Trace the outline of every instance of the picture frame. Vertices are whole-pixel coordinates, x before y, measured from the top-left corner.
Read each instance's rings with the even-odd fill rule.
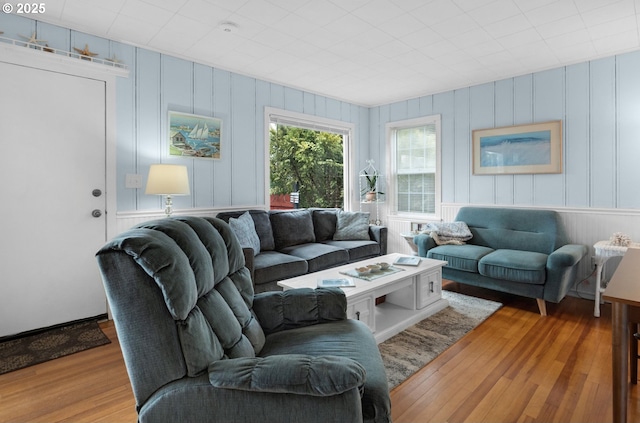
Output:
[[[477,175],[562,173],[562,120],[505,127],[473,130],[472,134],[473,152],[473,174]]]
[[[178,156],[194,158],[215,159],[221,159],[221,148],[222,120],[217,118],[173,111],[169,111],[168,116],[168,155],[174,157]]]

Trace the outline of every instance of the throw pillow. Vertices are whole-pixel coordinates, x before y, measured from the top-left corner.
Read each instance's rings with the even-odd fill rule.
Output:
[[[229,218],[229,224],[237,238],[242,248],[250,248],[254,251],[254,256],[259,254],[260,250],[260,240],[256,232],[254,222],[249,212],[247,211],[237,218]]]
[[[305,209],[298,210],[276,211],[270,211],[270,218],[274,236],[276,250],[279,251],[287,247],[307,243],[312,243],[316,241],[314,232],[312,216],[310,211]]]
[[[341,211],[336,214],[337,219],[336,222],[336,231],[333,237],[334,240],[370,240],[369,231],[369,213],[361,212],[347,212]]]

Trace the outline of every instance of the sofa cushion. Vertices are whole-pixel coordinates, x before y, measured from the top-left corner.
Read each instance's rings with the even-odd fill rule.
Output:
[[[333,237],[334,240],[369,240],[369,213],[361,212],[349,212],[341,211],[336,214],[336,230]]]
[[[348,263],[349,259],[349,254],[346,250],[329,245],[318,243],[307,243],[288,247],[282,250],[283,253],[298,257],[307,261],[309,273],[343,264]]]
[[[548,255],[540,253],[516,250],[501,249],[493,252],[483,257],[478,264],[479,273],[484,276],[498,279],[531,284],[544,284],[546,279],[546,264]]]
[[[315,242],[315,237],[311,212],[308,210],[290,210],[286,211],[271,211],[270,216],[271,224],[273,231],[275,243],[275,249],[280,251],[287,247],[305,243]]]
[[[264,210],[255,210],[247,210],[252,218],[253,219],[256,232],[260,240],[260,251],[270,251],[275,249],[275,244],[270,220],[268,212]],[[230,211],[228,212],[221,212],[216,216],[224,221],[228,222],[230,218],[237,218],[242,215],[245,211]]]
[[[347,251],[349,255],[349,262],[352,262],[366,258],[380,255],[380,244],[374,241],[360,240],[349,240],[341,241],[329,240],[322,243],[333,246]]]
[[[311,209],[314,231],[316,239],[316,242],[321,242],[332,239],[336,230],[337,213],[339,209]]]
[[[252,248],[254,255],[258,255],[260,251],[260,240],[256,232],[254,221],[251,217],[249,212],[247,211],[237,218],[230,218],[228,223],[235,234],[242,248]]]
[[[274,281],[298,276],[307,273],[308,267],[307,263],[304,259],[275,251],[265,251],[255,257],[254,266],[254,283],[258,285]]]
[[[348,319],[331,324],[321,324],[278,332],[268,335],[260,356],[265,357],[284,354],[309,354],[311,350],[315,356],[328,355],[351,358],[362,365],[366,371],[366,375],[362,400],[364,421],[391,421],[387,410],[390,409],[387,378],[379,351],[374,339],[370,337],[370,329],[360,321]]]
[[[488,247],[467,244],[465,245],[444,245],[433,248],[428,251],[427,257],[430,258],[447,261],[448,263],[446,267],[468,272],[477,273],[478,271],[478,262],[486,255],[493,252],[494,250]]]

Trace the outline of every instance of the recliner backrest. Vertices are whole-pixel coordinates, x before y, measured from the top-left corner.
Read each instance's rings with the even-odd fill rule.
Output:
[[[215,218],[175,217],[143,223],[119,235],[96,254],[117,328],[124,325],[127,329],[117,332],[130,334],[120,341],[136,398],[139,404],[162,385],[185,376],[196,376],[205,372],[211,362],[225,358],[252,357],[259,353],[264,343],[264,334],[252,311],[253,288],[249,273],[245,267],[242,250],[227,223]]]

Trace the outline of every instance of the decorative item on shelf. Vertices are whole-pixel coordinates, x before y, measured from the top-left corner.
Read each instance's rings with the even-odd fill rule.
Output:
[[[118,64],[122,63],[122,61],[118,59],[116,55],[115,54],[110,58],[105,58],[104,60],[111,63]]]
[[[615,232],[610,239],[610,244],[616,246],[621,246],[628,247],[631,243],[631,238],[627,235],[621,232]]]
[[[46,43],[46,41],[37,39],[36,34],[36,32],[32,32],[31,36],[30,37],[24,36],[19,34],[20,37],[26,40],[25,47],[29,48],[30,47],[37,48],[41,48],[42,47],[38,44],[41,43]]]
[[[379,217],[379,203],[383,202],[384,198],[384,193],[381,189],[382,176],[378,172],[373,165],[374,160],[370,159],[367,162],[367,166],[359,172],[360,199],[361,209],[363,204],[376,204],[375,217],[369,222],[378,226],[382,223]]]
[[[172,213],[172,195],[190,195],[187,167],[183,165],[159,164],[153,164],[150,168],[146,187],[145,194],[162,195],[166,195],[165,208],[166,217],[170,217]]]
[[[367,160],[368,166],[360,172],[360,177],[364,179],[365,183],[364,184],[365,186],[361,188],[361,194],[366,202],[371,202],[378,201],[384,193],[380,191],[379,186],[379,180],[380,176],[377,171],[373,165],[374,161],[371,159]]]
[[[85,44],[85,45],[84,49],[79,49],[75,47],[73,47],[74,50],[81,55],[81,59],[86,60],[92,60],[93,57],[98,56],[98,53],[94,53],[90,51],[88,44]]]

